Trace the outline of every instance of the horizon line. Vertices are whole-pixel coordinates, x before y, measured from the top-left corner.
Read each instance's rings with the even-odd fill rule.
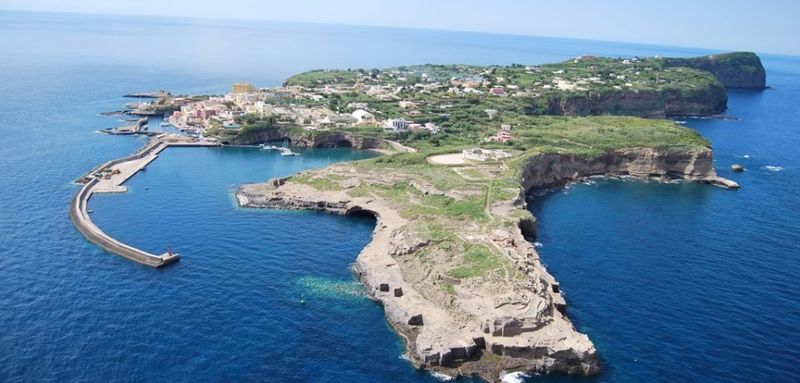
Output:
[[[377,28],[407,30],[465,33],[541,38],[610,43],[618,43],[636,45],[644,45],[654,47],[677,48],[716,51],[720,53],[733,52],[751,52],[762,55],[793,57],[800,57],[800,53],[795,54],[769,51],[758,51],[743,49],[735,49],[712,47],[675,45],[662,43],[613,40],[609,40],[580,37],[572,37],[493,31],[450,29],[423,27],[412,27],[370,24],[355,24],[315,21],[279,20],[260,18],[220,17],[199,17],[135,13],[131,14],[119,13],[71,11],[30,10],[26,9],[0,8],[0,12],[15,12],[20,13],[43,14],[81,15],[102,16],[125,17],[139,18],[150,17],[162,19],[222,21],[241,21],[275,23],[320,25]]]

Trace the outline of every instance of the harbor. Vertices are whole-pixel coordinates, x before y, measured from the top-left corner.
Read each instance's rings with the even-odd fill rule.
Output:
[[[72,199],[70,209],[70,218],[77,229],[89,241],[112,253],[144,265],[158,268],[176,262],[180,259],[180,255],[169,250],[159,255],[148,252],[123,243],[110,236],[92,222],[87,204],[94,193],[117,193],[126,192],[127,188],[123,184],[157,158],[162,151],[169,147],[209,147],[220,146],[217,142],[210,140],[199,140],[176,135],[158,134],[150,139],[147,144],[135,153],[125,157],[107,162],[75,181],[83,186]]]

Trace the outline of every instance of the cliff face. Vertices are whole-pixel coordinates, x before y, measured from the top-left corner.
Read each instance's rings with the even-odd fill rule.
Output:
[[[766,86],[766,72],[759,57],[755,53],[749,52],[736,52],[732,53],[722,54],[690,58],[662,58],[663,66],[670,67],[687,67],[706,71],[711,73],[727,88],[756,89],[764,89]]]
[[[255,145],[262,144],[266,142],[279,142],[288,139],[294,145],[307,148],[320,148],[349,147],[360,150],[373,149],[379,149],[385,146],[384,141],[378,138],[355,135],[348,132],[320,132],[313,136],[310,134],[304,134],[297,137],[293,137],[286,131],[282,129],[269,129],[267,130],[260,130],[253,132],[243,132],[236,136],[223,141],[224,144],[237,145]]]
[[[267,142],[272,142],[283,141],[287,136],[286,132],[281,129],[260,129],[255,131],[243,131],[232,137],[222,137],[220,142],[225,145],[258,145]]]
[[[766,72],[757,54],[746,52],[731,53],[690,58],[663,58],[659,60],[664,67],[686,67],[711,73],[720,82],[694,89],[671,89],[638,91],[624,90],[594,95],[577,94],[551,97],[547,113],[552,115],[581,116],[606,114],[635,116],[649,118],[662,118],[676,116],[709,116],[723,113],[727,108],[727,96],[724,88],[764,89],[766,85]]]
[[[302,136],[294,140],[293,144],[301,147],[312,148],[350,147],[361,150],[370,149],[379,149],[384,147],[384,141],[378,138],[374,137],[359,136],[346,132],[327,132],[320,133],[313,137],[309,136]]]
[[[544,154],[531,158],[523,171],[521,183],[525,191],[560,186],[568,182],[589,176],[610,174],[617,175],[628,175],[638,177],[662,177],[666,179],[682,179],[713,184],[730,188],[739,188],[737,183],[717,176],[714,169],[711,149],[698,150],[694,149],[668,148],[655,149],[649,148],[632,148],[615,150],[590,159],[567,154]]]
[[[727,108],[727,94],[722,86],[712,85],[706,88],[690,91],[667,90],[661,91],[624,91],[595,95],[575,95],[563,97],[555,97],[551,99],[548,113],[555,115],[576,116],[599,115],[605,114],[634,116],[648,118],[664,118],[674,116],[708,116],[723,113]]]

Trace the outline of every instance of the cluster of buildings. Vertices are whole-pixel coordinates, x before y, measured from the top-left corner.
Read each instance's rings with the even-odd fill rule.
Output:
[[[505,143],[512,140],[513,136],[511,130],[511,124],[501,124],[500,128],[495,135],[486,138],[485,141],[488,142],[496,142]]]
[[[290,86],[266,89],[258,89],[247,83],[233,84],[231,92],[224,95],[195,101],[186,100],[180,104],[180,109],[173,112],[168,121],[177,128],[195,134],[202,134],[214,127],[236,130],[242,128],[236,119],[247,114],[259,118],[274,117],[278,124],[302,126],[307,130],[322,130],[334,128],[348,128],[362,126],[383,126],[387,132],[404,132],[424,129],[434,134],[439,132],[439,127],[430,122],[423,124],[401,118],[380,120],[370,111],[368,103],[356,102],[349,103],[346,108],[352,112],[334,111],[318,102],[331,94],[342,93],[353,89],[339,85],[327,86],[310,91],[298,86]],[[398,101],[399,107],[408,110],[408,116],[420,115],[416,103],[409,101]]]

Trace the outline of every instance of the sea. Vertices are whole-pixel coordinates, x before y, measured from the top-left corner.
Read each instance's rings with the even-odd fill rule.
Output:
[[[179,263],[157,271],[114,256],[85,241],[68,219],[68,203],[78,188],[72,181],[100,163],[131,153],[144,144],[143,138],[100,135],[96,131],[126,123],[118,116],[99,116],[132,101],[122,97],[125,93],[166,89],[176,93],[223,94],[233,82],[250,82],[260,87],[276,86],[293,73],[320,68],[372,68],[424,63],[531,64],[555,62],[586,54],[602,56],[691,56],[721,52],[717,50],[510,35],[314,24],[18,12],[0,11],[0,306],[0,382],[436,382],[438,378],[415,369],[404,357],[402,340],[387,326],[381,306],[369,300],[349,269],[361,248],[369,241],[375,220],[315,213],[240,209],[232,197],[238,185],[375,155],[346,149],[303,150],[300,157],[286,158],[254,148],[171,148],[128,182],[128,193],[92,197],[93,220],[111,235],[150,252],[177,251],[183,256]],[[800,380],[800,107],[800,57],[762,54],[770,88],[763,91],[729,91],[728,119],[689,119],[682,122],[711,139],[718,173],[743,185],[738,192],[705,185],[595,179],[529,198],[529,207],[538,218],[537,248],[550,272],[559,280],[567,300],[569,317],[596,343],[604,370],[598,377],[514,376],[518,380],[541,382],[708,382],[790,382]],[[734,162],[745,166],[743,174],[728,170]],[[162,129],[154,118],[150,129]]]

